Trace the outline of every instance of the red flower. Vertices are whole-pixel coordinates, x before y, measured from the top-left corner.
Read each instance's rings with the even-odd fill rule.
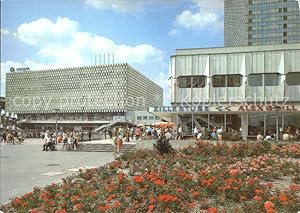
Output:
[[[262,197],[260,196],[256,196],[255,195],[254,200],[259,201],[263,200],[262,199]]]
[[[133,186],[129,185],[125,188],[129,191],[131,191],[135,188]]]
[[[189,202],[189,208],[192,209],[196,206],[196,203],[195,202],[191,202],[190,204]]]
[[[157,201],[153,198],[151,198],[149,202],[151,204]]]
[[[134,179],[135,182],[137,183],[141,183],[145,180],[144,179],[142,176],[135,176]]]
[[[121,171],[118,175],[118,180],[121,181],[125,178],[125,174],[122,172]]]
[[[32,194],[32,192],[28,192],[25,194],[25,198],[27,198],[31,196]]]
[[[279,200],[282,202],[287,202],[288,200],[287,196],[284,194],[280,194],[279,196]]]
[[[177,188],[176,190],[178,193],[182,193],[183,191],[183,189],[182,188]]]
[[[15,198],[14,203],[16,205],[20,205],[22,203],[22,199],[20,197],[16,197],[18,198]]]
[[[121,203],[119,201],[115,201],[113,205],[113,207],[117,208],[117,207],[121,206]]]
[[[233,169],[229,171],[229,174],[233,175],[231,176],[236,176],[239,172],[239,170],[237,169]]]
[[[247,200],[247,197],[243,196],[240,196],[240,200],[242,201]]]
[[[60,209],[62,210],[56,210],[55,213],[66,213],[68,212],[64,209]]]
[[[295,191],[300,191],[300,185],[293,184],[292,183],[289,187],[290,190]]]
[[[99,205],[97,210],[99,211],[97,212],[105,212],[106,209],[105,206]]]
[[[72,202],[74,202],[80,199],[81,198],[77,195],[76,195],[72,197]]]
[[[209,213],[217,213],[218,212],[217,208],[211,207],[212,208],[208,208],[207,211]]]
[[[155,184],[159,186],[163,186],[164,185],[164,181],[158,179],[154,181],[154,185]]]
[[[151,203],[148,207],[149,212],[150,211],[154,211],[152,210],[156,207],[152,204]]]
[[[272,188],[273,186],[273,184],[271,183],[266,183],[266,185],[268,188]]]
[[[267,212],[268,213],[275,213],[274,207],[275,207],[273,203],[270,201],[266,201],[264,204],[265,209]]]
[[[255,192],[258,196],[259,195],[263,193],[263,190],[259,189],[256,189]]]
[[[90,191],[90,196],[93,197],[94,197],[98,194],[94,191],[92,191],[91,193]]]
[[[80,211],[82,209],[82,205],[83,204],[79,203],[75,205],[75,211]]]
[[[192,193],[192,196],[195,197],[199,195],[199,192],[196,191]]]

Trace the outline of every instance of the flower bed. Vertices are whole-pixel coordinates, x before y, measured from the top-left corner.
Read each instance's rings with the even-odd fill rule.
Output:
[[[213,145],[206,142],[197,142],[196,146],[178,150],[173,154],[161,156],[157,152],[148,150],[129,153],[103,167],[93,169],[65,178],[61,184],[54,184],[41,188],[37,188],[21,197],[14,198],[8,211],[15,212],[80,212],[269,212],[297,212],[300,208],[299,198],[300,185],[287,181],[284,188],[278,188],[273,180],[280,180],[284,177],[297,177],[291,181],[296,181],[300,174],[300,166],[298,161],[293,159],[300,159],[300,150],[298,145],[271,146],[267,144],[252,144],[242,143],[231,146],[221,144]]]

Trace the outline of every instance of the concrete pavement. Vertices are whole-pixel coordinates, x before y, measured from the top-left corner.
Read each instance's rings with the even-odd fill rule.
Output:
[[[27,192],[32,191],[34,186],[39,186],[43,187],[52,183],[57,183],[61,181],[61,178],[66,177],[79,170],[80,167],[88,168],[93,167],[98,167],[114,160],[113,152],[80,152],[72,151],[68,152],[48,151],[49,152],[42,151],[42,143],[41,139],[26,139],[25,144],[21,145],[9,145],[0,143],[0,160],[1,168],[0,183],[1,191],[0,189],[1,198],[0,203],[4,204],[10,201],[10,198],[23,195]]]

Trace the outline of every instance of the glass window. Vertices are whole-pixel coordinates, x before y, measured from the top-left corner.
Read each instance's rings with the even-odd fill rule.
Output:
[[[251,86],[263,86],[262,82],[263,74],[249,74],[248,77],[248,85]]]
[[[206,81],[207,77],[205,76],[193,76],[192,79],[192,88],[204,88],[206,85]]]
[[[179,88],[191,88],[191,76],[181,76],[177,78],[177,84]]]
[[[264,86],[278,86],[280,81],[280,74],[278,73],[265,73],[264,76]]]
[[[154,116],[149,116],[149,120],[154,120]]]
[[[137,116],[137,120],[142,120],[142,116]]]
[[[287,73],[286,77],[286,81],[288,85],[300,85],[300,72],[290,72],[288,73]]]
[[[240,87],[242,82],[242,75],[237,74],[239,75],[233,74],[235,75],[216,75],[212,77],[213,85],[213,87]]]
[[[227,87],[240,87],[241,85],[242,80],[242,76],[240,75],[228,75],[227,78]]]
[[[212,76],[213,86],[214,87],[226,87],[226,75],[214,75],[216,76]]]
[[[155,120],[159,120],[161,119],[157,116],[155,116]]]
[[[143,116],[143,120],[147,120],[149,118],[147,116]]]
[[[248,85],[251,86],[278,86],[280,81],[280,74],[278,73],[267,73],[263,74],[261,73],[259,74],[249,74],[248,77]]]

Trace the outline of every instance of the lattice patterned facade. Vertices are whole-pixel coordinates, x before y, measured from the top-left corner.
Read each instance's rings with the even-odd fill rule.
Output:
[[[238,1],[232,0],[225,0],[224,4],[225,8],[224,17],[224,47],[237,46],[277,44],[292,43],[300,43],[300,2],[297,0],[243,0]]]
[[[59,109],[59,113],[92,113],[97,114],[104,113],[108,113],[112,114],[126,112],[132,110],[147,110],[148,106],[162,105],[163,99],[163,89],[135,70],[127,64],[114,64],[112,65],[103,65],[47,70],[16,72],[7,74],[6,105],[7,110],[13,112],[20,114],[42,114],[53,113],[53,109]]]

